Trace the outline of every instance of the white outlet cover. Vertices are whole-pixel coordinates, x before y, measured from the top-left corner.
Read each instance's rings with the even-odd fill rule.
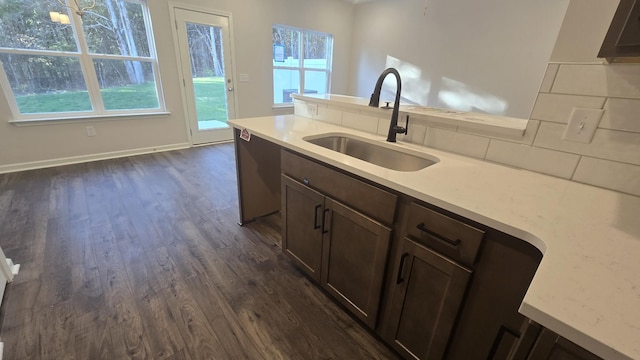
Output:
[[[307,103],[307,109],[308,113],[312,116],[317,116],[318,114],[318,105],[314,103]]]
[[[600,109],[578,108],[574,108],[572,112],[564,133],[562,139],[565,140],[583,143],[590,143],[592,140],[604,112],[604,110]]]
[[[96,136],[96,134],[95,127],[91,126],[87,126],[85,130],[86,130],[86,132],[87,136],[91,137]]]

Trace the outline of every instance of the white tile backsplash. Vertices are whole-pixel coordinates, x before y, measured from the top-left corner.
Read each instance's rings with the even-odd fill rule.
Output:
[[[397,139],[503,164],[640,196],[640,64],[604,64],[557,63],[549,64],[527,127],[521,139],[503,138],[496,134],[458,126],[443,119],[428,116],[412,118],[408,136],[399,135]],[[314,118],[386,136],[391,116],[380,116],[370,112],[368,108],[358,110],[325,106],[318,106],[318,113]],[[605,109],[603,117],[591,143],[585,144],[561,139],[573,108]],[[296,115],[311,117],[307,107],[295,102]],[[401,116],[400,126],[405,116]]]
[[[572,154],[504,141],[492,139],[487,152],[486,159],[492,161],[501,163],[533,171],[547,174],[567,179],[571,178],[580,158],[579,155]]]
[[[555,78],[559,67],[559,64],[548,64],[547,69],[540,88],[540,93],[550,92]]]
[[[640,98],[640,64],[609,64],[605,65],[597,64],[562,64],[559,69],[551,90],[551,92],[556,93],[579,95],[632,98]]]
[[[391,121],[390,118],[384,117],[386,118],[379,118],[378,125],[377,134],[387,136]]]
[[[602,109],[605,102],[606,98],[602,97],[582,96],[547,93],[540,93],[535,104],[531,117],[533,119],[549,121],[560,123],[567,123],[570,116],[574,108],[587,108]]]
[[[635,195],[640,197],[640,166],[631,165],[612,161],[587,157],[582,157],[577,169],[573,178],[576,181],[619,191]]]
[[[339,125],[343,124],[342,123],[342,118],[343,112],[341,111],[329,108],[318,106],[318,115],[313,117],[314,119]]]
[[[407,135],[402,134],[398,134],[397,139],[417,144],[423,144],[425,139],[427,128],[427,124],[423,120],[414,118],[410,118],[409,126]],[[405,125],[406,115],[400,123],[400,125],[404,127]]]
[[[602,128],[612,129],[624,131],[640,132],[640,100],[633,99],[608,98],[604,107],[605,111],[599,125]]]
[[[587,144],[564,140],[562,138],[566,125],[546,122],[543,122],[540,127],[534,143],[535,146],[572,153],[640,165],[640,133],[635,133],[602,129],[598,129],[595,134],[591,143]]]
[[[424,145],[444,150],[449,151],[476,158],[484,158],[486,152],[489,144],[489,138],[483,137],[457,132],[436,128],[428,127]]]
[[[307,102],[301,100],[295,99],[294,100],[294,113],[295,115],[304,117],[309,118],[314,118],[312,117],[316,114],[312,114],[308,111]]]
[[[365,115],[348,112],[343,112],[342,119],[342,125],[348,127],[371,133],[376,133],[378,129],[378,118],[376,117]]]

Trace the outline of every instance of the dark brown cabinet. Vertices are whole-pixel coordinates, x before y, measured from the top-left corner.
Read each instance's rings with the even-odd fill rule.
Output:
[[[322,253],[322,219],[324,215],[324,195],[285,176],[281,177],[282,209],[283,225],[282,251],[287,255],[304,271],[318,283],[321,277]]]
[[[602,45],[598,57],[603,58],[609,58],[614,61],[625,61],[618,58],[640,58],[640,0],[621,0]]]
[[[527,324],[523,335],[514,354],[509,360],[602,360],[601,358],[588,351],[553,332],[532,321]]]
[[[374,328],[376,324],[389,244],[391,239],[391,230],[379,223],[353,210],[334,200],[327,198],[325,202],[326,215],[324,226],[321,285],[342,304],[370,327]]]
[[[521,328],[528,320],[517,311],[541,258],[540,252],[530,244],[437,207],[397,193],[299,154],[284,150],[281,154],[281,211],[283,218],[283,252],[342,305],[378,334],[404,358],[464,360],[477,358],[503,360],[511,356],[521,336]]]
[[[390,316],[392,324],[391,338],[393,347],[406,358],[425,359],[442,359],[455,323],[471,273],[471,271],[433,251],[420,245],[409,239],[405,238],[402,244],[402,253],[396,274],[396,286],[393,292],[390,304]]]
[[[283,173],[281,181],[283,228],[283,252],[339,302],[371,328],[376,328],[391,235],[391,227],[364,213],[376,214],[388,223],[392,222],[396,199],[394,195],[342,174],[294,154],[283,151]],[[364,206],[371,201],[388,207],[376,209]],[[335,190],[336,182],[344,186]],[[338,195],[343,194],[341,199],[328,195]]]
[[[386,309],[382,318],[380,333],[382,337],[407,359],[447,359],[452,360],[485,359],[506,360],[520,337],[520,329],[527,319],[518,313],[518,309],[541,258],[540,252],[531,245],[500,232],[430,205],[403,198],[400,203],[399,217],[402,224],[398,246],[394,247],[393,256],[390,262],[393,270],[387,278]]]

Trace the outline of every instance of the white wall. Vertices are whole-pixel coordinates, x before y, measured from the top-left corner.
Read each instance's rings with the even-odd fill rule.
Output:
[[[525,118],[529,116],[569,1],[565,0],[520,1],[506,0],[428,0],[427,15],[423,14],[425,0],[382,0],[375,2],[358,5],[355,18],[349,94],[368,98],[378,76],[385,67],[392,66],[398,67],[402,75],[404,100],[425,105]]]
[[[4,94],[0,89],[0,172],[18,169],[29,166],[40,166],[52,163],[57,159],[66,158],[71,161],[75,159],[87,159],[97,154],[134,152],[138,149],[148,149],[187,146],[188,140],[180,91],[178,73],[170,19],[168,0],[148,0],[152,19],[167,109],[172,114],[149,117],[127,117],[116,120],[94,120],[89,122],[20,127],[7,123],[12,117]],[[273,94],[271,77],[272,35],[271,26],[278,23],[330,33],[334,35],[334,70],[332,82],[333,92],[345,93],[347,89],[351,34],[351,27],[354,5],[338,0],[325,0],[321,2],[310,0],[185,0],[181,3],[212,10],[218,10],[232,13],[236,68],[238,73],[249,74],[249,82],[237,82],[236,93],[240,117],[264,116],[293,111],[289,109],[273,110],[272,105]],[[94,125],[97,137],[86,137],[85,126]]]
[[[459,126],[421,120],[414,118],[411,123],[411,135],[406,137],[399,135],[399,139],[512,166],[634,195],[640,196],[640,92],[640,63],[606,64],[597,55],[620,0],[572,0],[567,10],[540,89],[536,87],[537,97],[525,134],[521,139],[501,138]],[[604,109],[604,113],[591,143],[578,143],[562,139],[567,122],[574,108]],[[358,114],[356,123],[350,120],[356,117],[342,114],[342,125],[361,128],[367,119],[382,126],[372,127],[370,131],[386,134],[389,118],[379,119]]]

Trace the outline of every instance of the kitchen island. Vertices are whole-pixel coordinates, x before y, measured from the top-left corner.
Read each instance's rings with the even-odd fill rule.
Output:
[[[500,231],[532,244],[543,253],[543,258],[520,306],[520,313],[604,359],[640,359],[640,245],[640,223],[637,215],[640,211],[640,198],[523,170],[519,170],[417,145],[404,143],[387,144],[383,137],[299,116],[289,115],[228,121],[237,129],[245,129],[253,136],[332,166]],[[403,172],[386,169],[315,145],[303,139],[310,136],[330,133],[352,134],[381,144],[429,154],[439,160],[436,164],[415,172]]]

